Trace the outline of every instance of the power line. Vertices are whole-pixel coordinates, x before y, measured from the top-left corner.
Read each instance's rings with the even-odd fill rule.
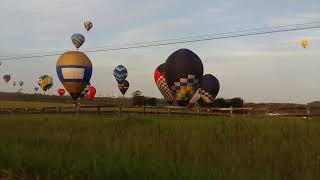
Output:
[[[269,28],[261,29],[262,31],[243,33],[238,33],[241,32],[248,32],[245,30],[246,31],[241,31],[235,32],[236,34],[227,33],[223,33],[217,34],[215,35],[219,35],[228,34],[224,36],[216,36],[210,37],[209,35],[195,36],[194,37],[194,38],[180,38],[170,41],[166,42],[165,40],[155,41],[149,41],[150,43],[146,42],[128,44],[124,44],[124,46],[115,47],[109,46],[110,48],[93,49],[89,50],[85,50],[82,52],[90,53],[103,52],[121,50],[133,49],[151,47],[164,46],[168,45],[181,44],[196,42],[215,40],[222,39],[226,39],[240,37],[259,35],[266,34],[270,34],[284,32],[296,31],[320,28],[320,25],[313,25],[315,26],[300,27],[296,27],[283,29]],[[56,52],[52,53],[43,54],[35,55],[23,55],[19,57],[4,58],[0,59],[1,60],[3,61],[14,60],[26,59],[35,58],[45,57],[56,56],[63,54],[62,52]],[[311,24],[317,24],[315,23],[304,23],[300,25]],[[288,25],[287,26],[283,26],[281,27],[295,26],[293,25]],[[270,30],[265,30],[267,29],[272,29]],[[298,25],[300,24],[295,24]]]

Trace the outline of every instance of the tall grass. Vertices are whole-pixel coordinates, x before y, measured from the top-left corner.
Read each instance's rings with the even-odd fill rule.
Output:
[[[320,119],[307,120],[297,119],[269,119],[241,117],[228,118],[216,117],[204,117],[198,120],[191,117],[173,117],[169,120],[167,116],[140,116],[136,115],[117,117],[112,117],[81,115],[77,117],[70,115],[0,115],[0,122],[0,178],[9,176],[26,177],[42,179],[170,179],[240,179],[248,180],[271,179],[277,180],[290,179],[320,179]]]

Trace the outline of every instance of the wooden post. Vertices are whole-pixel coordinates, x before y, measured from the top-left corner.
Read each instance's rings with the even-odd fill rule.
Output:
[[[171,107],[169,107],[168,112],[169,118],[171,118]]]
[[[25,110],[26,114],[28,111],[28,107],[26,107]]]
[[[266,112],[265,116],[268,117],[269,115],[269,110],[270,109],[266,108]]]
[[[121,116],[122,109],[120,105],[119,108],[119,116]]]
[[[99,104],[97,107],[97,113],[100,114],[101,112],[101,106]]]
[[[198,113],[198,119],[200,119],[200,114],[201,113],[200,109],[201,111],[200,106],[198,106],[198,111],[197,109]]]
[[[233,117],[233,107],[232,106],[228,109],[230,109],[230,117]]]
[[[146,113],[146,106],[144,105],[143,112],[144,116]]]
[[[60,104],[59,109],[60,114],[62,112],[62,108]]]
[[[310,119],[311,118],[310,107],[307,106],[306,108],[307,114],[307,119]]]

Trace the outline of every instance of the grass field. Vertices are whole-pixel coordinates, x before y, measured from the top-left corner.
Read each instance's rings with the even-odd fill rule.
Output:
[[[170,119],[166,116],[140,116],[136,115],[117,117],[88,115],[82,114],[77,117],[70,115],[0,115],[0,179],[48,179],[52,180],[69,179],[209,179],[240,179],[249,180],[270,179],[274,180],[293,179],[320,179],[320,119],[305,120],[301,119],[271,119],[240,117],[229,118],[217,117],[203,117],[199,119],[188,117],[177,116]]]
[[[68,106],[72,106],[72,104],[71,103],[67,104],[63,103],[59,103],[41,102],[36,102],[18,101],[0,101],[0,108],[27,108],[25,107],[32,108],[39,108],[39,109],[43,107],[51,107]]]

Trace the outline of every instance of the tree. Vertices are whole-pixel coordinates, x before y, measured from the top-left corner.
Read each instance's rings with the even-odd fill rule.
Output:
[[[230,99],[230,106],[238,108],[236,107],[243,107],[244,103],[244,100],[243,99],[239,97],[235,97],[235,98]]]
[[[223,98],[218,98],[214,100],[213,103],[213,107],[224,108],[226,108],[230,107],[228,100],[227,100]]]
[[[136,106],[144,106],[145,104],[145,98],[146,97],[142,96],[142,92],[138,90],[132,93],[133,97],[133,105]]]
[[[153,97],[154,98],[147,98],[146,100],[146,104],[150,106],[156,106],[157,104],[157,99]]]

